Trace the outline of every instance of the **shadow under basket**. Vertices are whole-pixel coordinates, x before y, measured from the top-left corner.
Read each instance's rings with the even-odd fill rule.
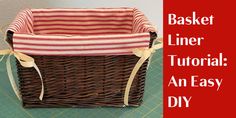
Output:
[[[139,58],[133,55],[129,56],[125,55],[123,56],[75,56],[71,57],[53,56],[32,56],[35,60],[39,68],[44,68],[40,70],[42,74],[44,81],[45,91],[43,100],[41,102],[38,98],[41,90],[41,83],[38,74],[34,68],[23,68],[17,61],[18,74],[20,82],[20,90],[22,94],[23,106],[26,107],[89,107],[106,106],[123,107],[124,101],[124,94],[126,85],[130,74],[133,68],[139,59]],[[138,106],[142,103],[142,99],[144,91],[145,76],[146,74],[147,60],[142,66],[135,77],[134,81],[131,88],[129,98],[129,106]]]

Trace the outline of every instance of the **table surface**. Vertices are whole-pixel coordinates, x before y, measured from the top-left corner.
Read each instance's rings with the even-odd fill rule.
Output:
[[[145,86],[145,92],[142,105],[138,107],[114,108],[109,107],[87,108],[27,108],[23,108],[20,101],[16,97],[11,87],[6,73],[5,64],[5,58],[0,64],[0,118],[91,118],[89,117],[96,118],[158,118],[163,117],[163,80],[162,67],[163,69],[162,58],[162,50],[158,50],[153,56],[150,66],[147,72]],[[16,68],[13,60],[12,67],[15,79],[17,79]]]

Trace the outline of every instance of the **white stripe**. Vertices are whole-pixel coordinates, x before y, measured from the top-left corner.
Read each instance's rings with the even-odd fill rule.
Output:
[[[124,32],[128,33],[132,31],[128,29],[116,30],[68,30],[64,29],[66,30],[43,30],[37,31],[37,33],[41,33],[42,34],[54,32],[61,33],[78,33],[78,35],[81,33],[91,33],[89,34],[98,33],[104,33],[104,36],[108,31],[109,33],[116,32]]]
[[[63,55],[78,54],[89,54],[98,53],[96,54],[103,53],[115,53],[113,54],[118,53],[127,52],[127,53],[131,52],[129,53],[133,53],[131,51],[133,50],[131,49],[115,49],[117,50],[113,49],[115,50],[91,50],[87,51],[89,50],[83,51],[46,51],[30,50],[14,50],[17,51],[24,53],[30,53],[43,55],[44,54],[49,55],[47,54],[54,55]]]
[[[144,45],[148,46],[149,45],[148,41],[147,43],[136,43],[126,44],[122,44],[106,45],[98,45],[82,46],[37,46],[35,45],[33,46],[29,44],[25,45],[26,44],[14,44],[14,48],[25,48],[40,49],[96,49],[100,48],[98,49],[107,48],[120,48],[132,46],[144,46]]]
[[[128,28],[132,29],[132,26],[123,25],[125,26],[122,25],[118,26],[107,25],[97,26],[72,26],[74,25],[67,27],[62,27],[66,29],[86,29],[87,30],[91,29],[95,28],[93,29],[98,28]],[[61,26],[56,25],[54,26],[38,26],[33,29],[37,30],[51,28],[62,28]]]
[[[137,33],[135,34],[124,34],[120,35],[122,34],[107,35],[99,36],[101,35],[93,36],[80,36],[76,35],[78,36],[74,35],[75,36],[71,35],[56,36],[48,35],[41,35],[25,34],[15,34],[13,35],[17,37],[21,37],[28,38],[26,37],[33,38],[48,38],[50,41],[50,38],[65,39],[70,39],[85,38],[120,38],[127,37],[132,37],[130,38],[129,39],[137,40],[133,38],[135,37],[133,37],[131,36],[135,36],[137,38],[139,36],[144,36],[148,38],[149,38],[149,33]]]
[[[66,44],[64,45],[69,44],[95,44],[100,43],[98,44],[111,43],[123,43],[127,42],[140,41],[145,41],[150,39],[144,38],[138,38],[134,40],[135,39],[131,39],[129,38],[130,39],[114,40],[108,40],[110,39],[106,40],[79,40],[79,39],[76,41],[69,40],[65,41],[67,40],[52,41],[48,40],[49,41],[37,40],[32,40],[28,39],[30,40],[26,39],[28,40],[20,39],[16,39],[16,38],[12,41],[15,43],[26,43],[41,44]]]
[[[132,25],[132,22],[130,21],[121,22],[113,21],[102,22],[88,21],[90,22],[86,21],[75,21],[71,22],[59,21],[51,21],[49,22],[34,22],[34,25],[38,25],[53,24],[66,24],[70,25],[77,24],[77,25],[82,24],[82,25],[87,24],[96,24],[94,25],[99,24],[112,24],[110,25],[115,24],[123,24],[121,25],[125,24]]]

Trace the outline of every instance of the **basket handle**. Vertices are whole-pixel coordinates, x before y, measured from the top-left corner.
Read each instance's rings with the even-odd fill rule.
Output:
[[[10,48],[12,49],[0,50],[0,55],[4,55],[0,58],[0,62],[2,61],[6,54],[7,55],[8,55],[6,63],[7,75],[8,73],[9,80],[14,91],[18,99],[21,101],[21,95],[14,78],[12,72],[13,74],[11,67],[11,63],[10,58],[13,54],[17,60],[18,60],[21,65],[22,66],[27,68],[32,67],[36,70],[39,75],[41,82],[41,92],[39,98],[41,100],[43,99],[44,93],[44,86],[42,76],[40,71],[33,58],[29,56],[19,52],[14,51],[12,47],[13,47],[13,32],[9,30],[8,29],[5,40],[11,46]],[[3,34],[4,36],[4,33]]]
[[[163,47],[163,43],[161,42],[157,44],[154,44],[151,48],[147,49],[134,49],[133,52],[136,56],[140,57],[140,58],[134,67],[134,68],[131,73],[126,86],[124,97],[124,105],[127,106],[128,106],[128,101],[130,89],[132,85],[134,78],[140,68],[147,59],[150,58],[155,51],[161,49]]]
[[[33,67],[37,72],[40,78],[41,82],[41,92],[39,98],[41,100],[43,99],[44,93],[44,86],[42,76],[40,71],[33,58],[29,56],[19,52],[14,51],[10,49],[5,49],[7,50],[0,50],[0,55],[2,55],[4,56],[0,59],[0,63],[2,61],[5,55],[8,55],[6,62],[6,66],[7,74],[9,79],[14,92],[15,92],[15,93],[19,100],[21,100],[21,95],[16,83],[14,77],[12,73],[13,73],[11,67],[11,62],[10,57],[13,56],[19,61],[20,65],[26,68],[28,68]]]

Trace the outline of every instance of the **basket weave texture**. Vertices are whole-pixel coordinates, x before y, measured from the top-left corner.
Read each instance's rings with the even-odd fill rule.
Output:
[[[41,70],[44,80],[45,92],[43,101],[40,101],[38,98],[41,88],[41,83],[38,75],[36,71],[32,68],[23,68],[19,63],[17,64],[18,70],[18,74],[20,81],[20,89],[22,94],[23,106],[26,107],[88,107],[105,106],[109,106],[122,107],[124,98],[124,91],[130,74],[134,66],[137,62],[139,58],[135,56],[129,56],[98,56],[97,57],[87,56],[82,57],[80,56],[75,57],[49,56],[32,56],[36,61],[39,68],[44,68]],[[129,98],[129,106],[138,106],[141,104],[144,91],[144,86],[147,63],[146,61],[140,69],[136,76],[131,88]]]

